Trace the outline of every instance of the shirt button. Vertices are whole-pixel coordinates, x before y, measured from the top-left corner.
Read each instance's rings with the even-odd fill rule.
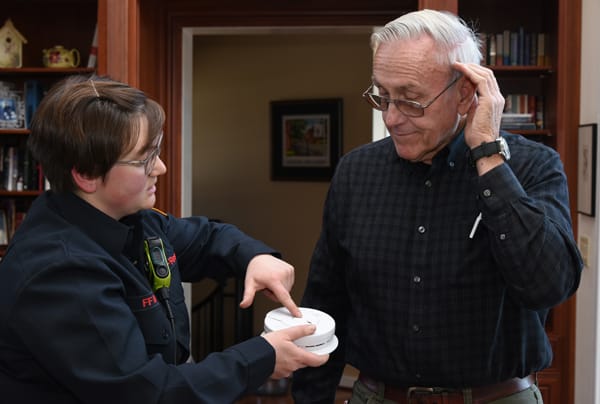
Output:
[[[502,233],[502,235],[501,233],[499,237],[500,239],[501,240],[505,240],[506,238],[506,234]]]
[[[426,180],[425,182],[425,186],[429,188],[433,187],[432,186],[432,181],[430,180]]]
[[[491,196],[492,195],[492,191],[490,189],[486,189],[484,190],[483,191],[483,196],[486,197],[486,198]]]
[[[448,163],[449,167],[453,168],[455,166],[455,162],[453,161],[451,161]]]
[[[421,281],[421,277],[417,275],[416,274],[413,278],[413,282],[416,283],[420,283]]]
[[[424,226],[419,226],[418,228],[418,232],[422,234],[425,233],[426,230]]]
[[[413,332],[418,333],[420,330],[420,328],[418,324],[413,324],[412,328]]]

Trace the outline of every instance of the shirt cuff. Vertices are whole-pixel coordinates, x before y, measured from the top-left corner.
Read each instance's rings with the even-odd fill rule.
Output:
[[[264,338],[257,336],[228,348],[238,352],[243,357],[247,364],[247,391],[252,392],[266,382],[269,377],[273,372],[275,368],[275,350]]]
[[[490,214],[495,216],[507,213],[507,207],[510,207],[511,202],[527,196],[523,188],[510,167],[505,163],[493,169],[479,178],[479,186],[478,195],[485,211]]]

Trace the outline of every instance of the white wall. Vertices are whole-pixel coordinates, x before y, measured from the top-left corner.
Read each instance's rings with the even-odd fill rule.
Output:
[[[575,379],[575,404],[600,404],[600,373],[598,357],[598,349],[600,345],[599,337],[600,333],[598,290],[599,281],[598,270],[600,243],[598,235],[599,231],[600,204],[599,189],[596,189],[596,217],[590,217],[583,215],[578,215],[578,239],[581,246],[581,240],[587,238],[589,243],[588,265],[584,268],[580,287],[577,293]],[[581,96],[580,111],[580,124],[600,123],[600,74],[599,70],[600,62],[600,27],[597,23],[600,19],[600,0],[582,0],[583,9],[582,18]],[[600,179],[600,163],[597,162],[596,172]]]

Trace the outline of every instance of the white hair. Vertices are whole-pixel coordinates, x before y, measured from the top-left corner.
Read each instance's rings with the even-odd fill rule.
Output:
[[[372,34],[371,39],[371,47],[375,54],[380,44],[395,41],[417,39],[425,35],[432,38],[438,50],[438,61],[450,65],[455,62],[481,64],[482,56],[480,49],[480,41],[476,33],[460,18],[450,12],[425,9],[408,13],[386,24],[383,28]]]

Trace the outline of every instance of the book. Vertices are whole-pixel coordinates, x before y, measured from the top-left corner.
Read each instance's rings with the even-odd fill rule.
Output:
[[[519,64],[519,36],[517,32],[511,32],[510,35],[510,65],[515,66]]]
[[[533,122],[533,115],[529,113],[503,113],[501,118],[501,122],[512,123],[526,123]]]
[[[516,123],[501,123],[501,129],[506,130],[536,130],[536,124],[533,122],[518,122]]]
[[[531,60],[530,56],[531,48],[531,33],[526,33],[525,36],[524,40],[523,59],[523,65],[531,65]]]
[[[545,66],[547,65],[545,49],[546,41],[546,37],[544,33],[538,33],[537,38],[537,65],[540,66]]]
[[[503,33],[503,65],[510,65],[511,59],[510,60],[511,44],[510,37],[511,35],[510,30],[504,30]]]
[[[535,118],[537,109],[537,101],[539,97],[538,96],[530,95],[528,98],[527,109],[527,113],[528,113],[534,117],[535,122]]]
[[[490,65],[496,65],[497,55],[496,39],[496,35],[493,34],[489,36],[488,51],[488,59],[487,64]]]
[[[5,146],[2,172],[3,176],[3,189],[10,191],[16,191],[16,181],[18,177],[18,148],[15,146]]]
[[[15,220],[16,204],[15,199],[12,198],[7,200],[3,201],[3,209],[5,213],[6,217],[6,232],[8,241],[10,241],[14,233],[15,229]]]
[[[544,105],[544,101],[543,97],[540,96],[536,98],[536,110],[535,119],[536,125],[538,129],[544,129],[545,127]]]
[[[530,46],[529,65],[536,66],[537,64],[537,56],[538,48],[537,33],[531,33]]]
[[[4,245],[8,244],[9,239],[8,238],[7,225],[7,221],[6,212],[4,209],[0,209],[0,245]]]
[[[518,28],[517,37],[517,42],[518,40],[517,49],[517,65],[525,65],[525,32],[523,27],[522,26]]]
[[[31,120],[43,96],[43,88],[41,82],[37,80],[26,80],[24,85],[25,99],[25,127],[30,129]]]
[[[497,33],[496,36],[496,65],[500,66],[504,64],[504,59],[503,52],[504,48],[503,33]]]

